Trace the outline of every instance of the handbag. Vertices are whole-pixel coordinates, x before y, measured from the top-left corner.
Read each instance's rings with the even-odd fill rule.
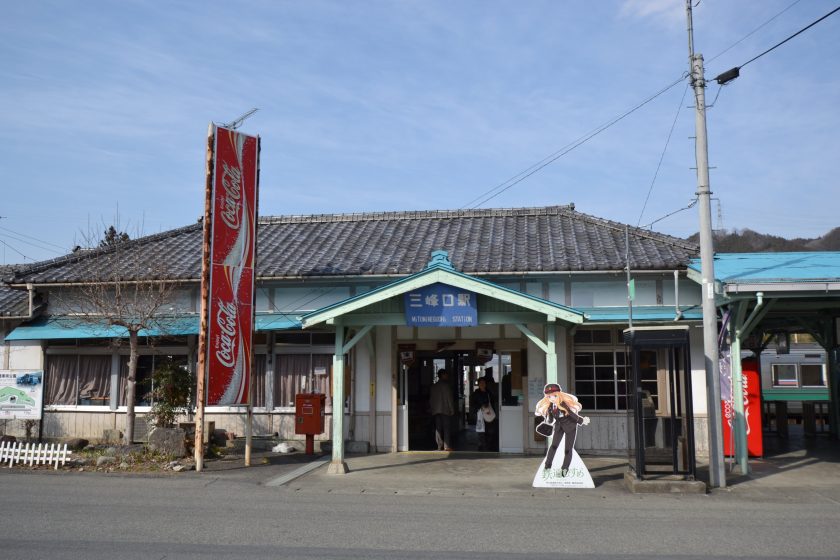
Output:
[[[481,433],[485,432],[485,423],[483,415],[481,410],[478,410],[476,418],[476,425],[475,430],[477,433]]]
[[[547,437],[552,436],[554,429],[554,425],[544,421],[537,425],[535,429],[536,433],[542,436]]]
[[[481,411],[485,422],[492,422],[495,420],[496,416],[495,412],[491,405],[488,404],[481,407]]]

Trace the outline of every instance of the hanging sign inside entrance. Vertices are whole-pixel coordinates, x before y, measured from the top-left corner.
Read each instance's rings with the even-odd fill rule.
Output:
[[[405,293],[404,299],[406,322],[407,326],[451,326],[460,327],[477,325],[477,315],[476,294],[447,284],[437,283]]]

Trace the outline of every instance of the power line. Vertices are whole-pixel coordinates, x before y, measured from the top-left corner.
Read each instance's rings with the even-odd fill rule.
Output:
[[[19,234],[6,233],[0,232],[0,237],[4,237],[12,239],[15,241],[20,242],[39,249],[52,253],[62,255],[66,253],[66,250],[59,251],[53,248],[47,247],[27,240],[19,236]]]
[[[693,208],[698,202],[698,198],[694,198],[688,205],[677,210],[671,212],[641,227],[644,228],[651,228],[654,224],[678,213]]]
[[[838,7],[794,34],[787,38],[741,65],[739,68],[742,68],[757,59],[763,56],[812,27],[823,20],[840,10],[840,5]]]
[[[25,234],[0,226],[0,230],[3,230],[15,234],[15,235],[31,239],[47,245],[50,245],[64,251],[65,247],[40,239],[30,235]]]
[[[625,112],[589,132],[583,136],[546,157],[530,167],[496,186],[468,202],[461,209],[469,207],[475,209],[491,200],[552,163],[617,123],[666,92],[684,80],[688,74],[683,74],[680,78],[644,100]]]
[[[690,83],[686,85],[679,103],[677,111],[674,118],[661,155],[655,172],[653,177],[638,220],[637,223],[637,227],[639,226],[650,197],[655,182],[658,176],[666,152],[676,124],[683,105],[685,96],[689,88]]]
[[[718,58],[736,46],[767,25],[800,2],[802,0],[797,0],[754,29],[737,41],[716,55],[711,58],[706,62],[707,64]]]
[[[31,258],[26,255],[25,255],[14,247],[1,239],[0,240],[0,244],[1,242],[4,246],[9,248],[20,255],[25,259],[30,259],[28,260],[33,261],[35,260]]]
[[[738,77],[740,70],[747,65],[772,51],[832,15],[840,10],[840,5],[835,9],[783,40],[744,63],[718,75],[714,80],[722,85]]]

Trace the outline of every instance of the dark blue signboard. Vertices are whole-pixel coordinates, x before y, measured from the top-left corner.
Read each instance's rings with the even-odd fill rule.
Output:
[[[476,294],[472,292],[441,283],[437,283],[405,293],[404,297],[406,320],[407,326],[477,326],[477,315]]]

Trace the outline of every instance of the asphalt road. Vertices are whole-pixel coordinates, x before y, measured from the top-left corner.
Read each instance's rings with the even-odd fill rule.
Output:
[[[741,501],[737,496],[605,495],[596,491],[532,496],[432,496],[389,494],[340,494],[315,488],[302,491],[295,485],[268,487],[255,477],[227,478],[206,473],[162,478],[84,473],[30,473],[1,469],[0,478],[3,517],[0,521],[0,558],[5,560],[42,558],[57,559],[143,559],[278,558],[301,559],[481,558],[485,559],[694,558],[840,557],[840,505],[832,499],[795,500],[783,495]]]

